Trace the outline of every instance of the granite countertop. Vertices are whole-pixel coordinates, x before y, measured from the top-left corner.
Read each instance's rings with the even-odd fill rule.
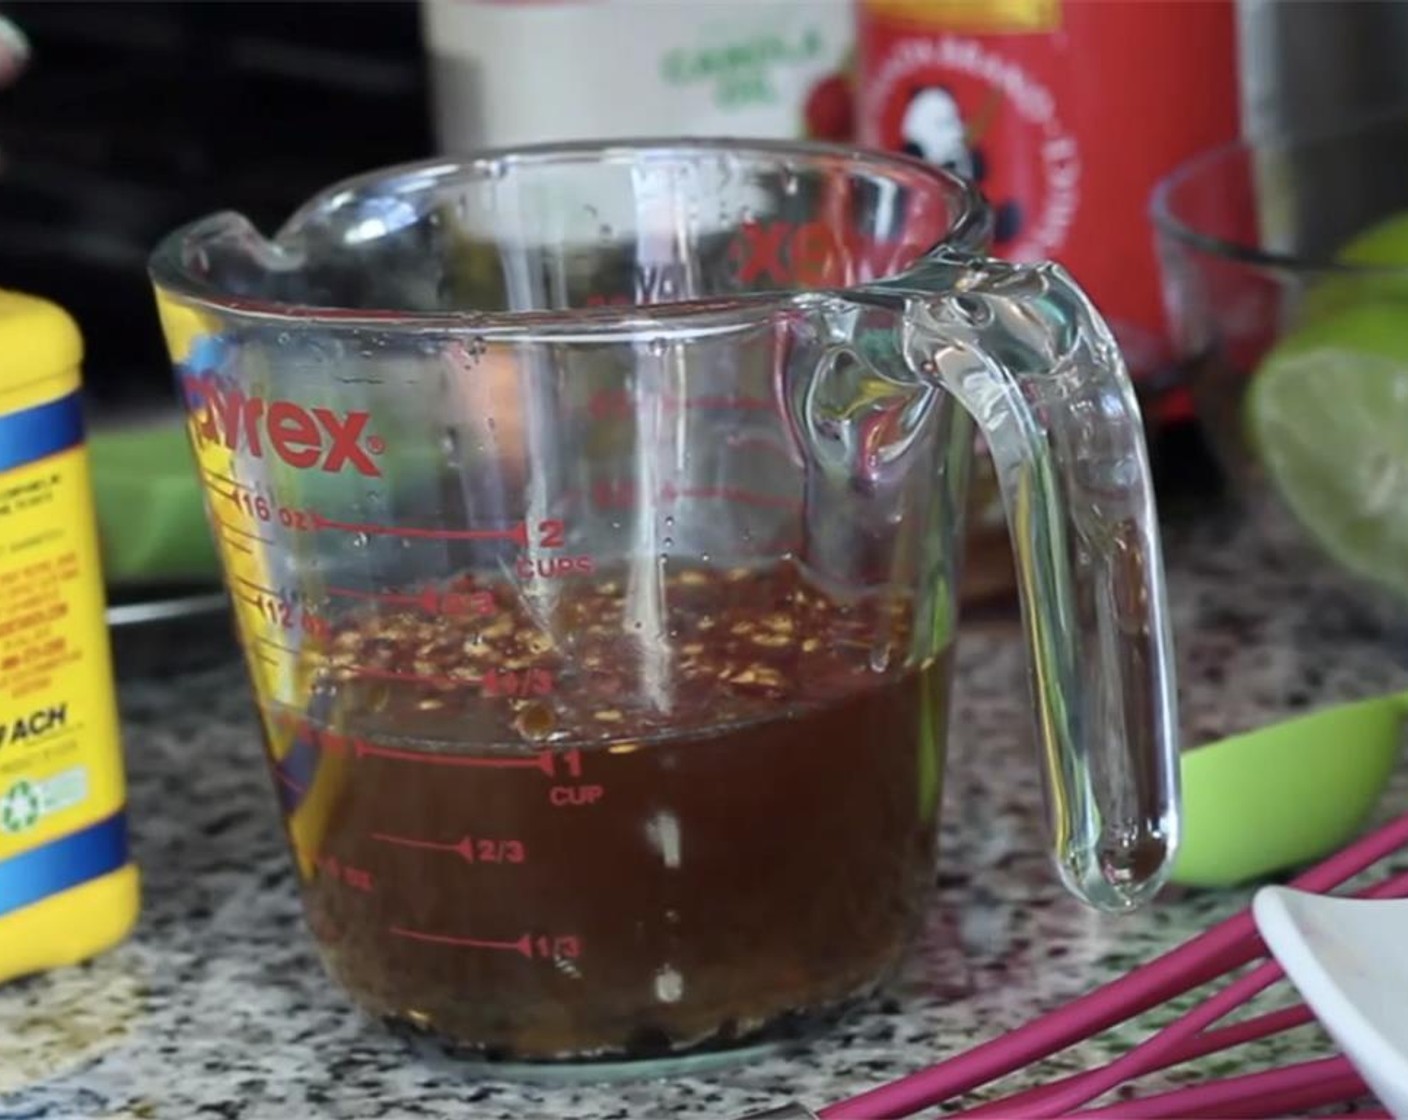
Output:
[[[1010,622],[967,627],[959,649],[938,896],[923,942],[893,994],[796,1052],[670,1081],[546,1087],[474,1079],[471,1070],[415,1052],[355,1011],[324,977],[303,926],[242,672],[232,663],[185,675],[173,682],[129,681],[122,691],[136,850],[145,878],[144,918],[128,943],[88,964],[0,988],[0,1119],[51,1117],[73,1120],[466,1117],[496,1118],[665,1116],[719,1120],[794,1099],[817,1107],[915,1069],[1011,1028],[1157,954],[1247,904],[1249,890],[1193,894],[1172,889],[1148,911],[1116,920],[1084,909],[1057,888],[1045,857],[1035,771],[1026,746],[1028,723],[1021,647]],[[1291,710],[1402,686],[1404,658],[1391,656],[1388,640],[1345,602],[1262,556],[1250,541],[1212,543],[1200,532],[1181,532],[1167,544],[1186,736],[1192,742],[1260,724]],[[1320,1028],[1311,1025],[1227,1059],[1205,1059],[1202,1074],[1330,1054]],[[1078,1048],[1036,1071],[1036,1077],[1101,1061],[1140,1033],[1137,1027]],[[1408,809],[1408,775],[1400,774],[1383,813]]]

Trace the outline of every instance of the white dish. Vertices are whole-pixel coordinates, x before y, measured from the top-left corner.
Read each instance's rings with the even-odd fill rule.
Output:
[[[1252,905],[1255,922],[1267,946],[1307,1004],[1391,1115],[1408,1119],[1408,900],[1364,900],[1327,897],[1282,887],[1262,887]]]

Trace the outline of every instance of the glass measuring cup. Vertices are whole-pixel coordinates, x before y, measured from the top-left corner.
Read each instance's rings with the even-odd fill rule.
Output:
[[[539,1062],[654,1057],[738,1045],[844,1005],[891,975],[917,925],[932,877],[963,513],[976,419],[996,462],[1015,542],[1056,868],[1074,893],[1106,910],[1137,906],[1163,883],[1178,834],[1173,689],[1159,546],[1138,412],[1110,333],[1060,269],[984,260],[989,215],[968,185],[914,161],[816,145],[648,142],[525,149],[395,168],[336,185],[302,207],[270,242],[237,215],[216,214],[170,235],[151,267],[311,927],[330,972],[368,1009],[488,1056]]]

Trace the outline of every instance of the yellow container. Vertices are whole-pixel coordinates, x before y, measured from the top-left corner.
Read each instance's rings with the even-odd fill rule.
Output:
[[[74,323],[60,308],[41,299],[0,290],[0,980],[84,960],[127,936],[139,908],[138,873],[129,856],[121,750],[94,509],[79,401],[82,342]]]

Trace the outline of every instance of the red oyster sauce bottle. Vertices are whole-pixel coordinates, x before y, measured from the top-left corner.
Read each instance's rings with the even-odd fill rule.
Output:
[[[1240,98],[1235,0],[857,0],[858,139],[861,144],[910,153],[976,180],[996,215],[994,255],[1017,261],[1056,259],[1071,271],[1111,323],[1136,381],[1161,373],[1169,350],[1147,205],[1154,183],[1185,158],[1240,135]],[[1187,402],[1170,398],[1159,411],[1163,420],[1187,415]]]

